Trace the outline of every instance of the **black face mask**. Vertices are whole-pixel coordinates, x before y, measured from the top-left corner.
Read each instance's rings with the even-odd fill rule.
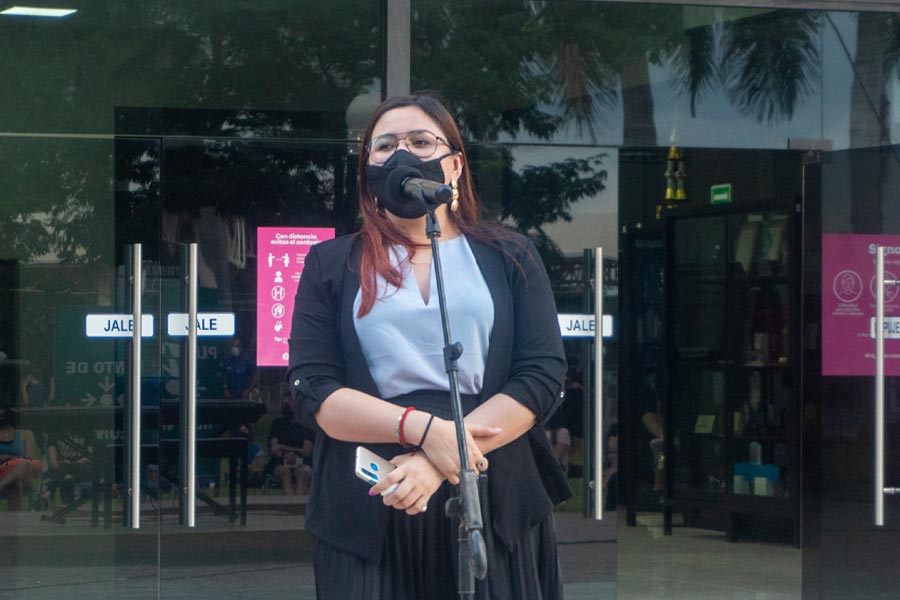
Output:
[[[426,161],[422,161],[407,151],[398,149],[383,165],[367,165],[367,174],[369,191],[385,209],[398,217],[405,218],[418,218],[426,215],[426,205],[418,199],[408,197],[401,193],[399,185],[389,181],[389,176],[399,168],[409,171],[407,176],[416,177],[441,183],[445,183],[445,176],[440,162],[446,155]]]

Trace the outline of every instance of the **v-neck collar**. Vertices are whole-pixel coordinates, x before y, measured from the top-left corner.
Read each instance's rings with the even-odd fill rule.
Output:
[[[437,292],[436,287],[435,273],[433,255],[431,257],[428,268],[428,299],[424,296],[417,276],[414,264],[408,260],[408,252],[403,246],[398,246],[391,249],[396,256],[397,264],[403,274],[404,285],[410,284],[415,290],[424,307],[429,307]],[[467,244],[463,235],[461,234],[444,241],[439,241],[439,253],[441,248],[446,248],[450,244],[460,239]]]
[[[512,311],[511,300],[503,260],[500,253],[478,242],[464,238],[475,258],[491,294],[494,306],[494,321],[490,336],[490,344],[486,361],[482,400],[499,390],[509,373],[508,356],[511,344]],[[342,289],[343,307],[341,323],[342,337],[348,345],[347,352],[354,357],[347,362],[357,368],[356,377],[360,378],[360,389],[378,395],[378,388],[367,366],[355,328],[353,305],[360,288],[359,269],[362,244],[356,238],[347,262],[351,268],[345,270]]]

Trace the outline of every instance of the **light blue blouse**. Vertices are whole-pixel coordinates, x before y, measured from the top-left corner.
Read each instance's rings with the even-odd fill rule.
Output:
[[[361,318],[354,318],[355,329],[372,376],[383,398],[391,398],[418,390],[450,390],[443,360],[443,339],[436,282],[433,265],[431,270],[429,303],[424,302],[404,248],[396,247],[391,250],[391,261],[403,274],[402,287],[390,290],[382,277],[377,277],[378,295],[372,310]],[[462,235],[439,244],[444,277],[452,340],[461,342],[464,350],[459,362],[459,384],[461,394],[479,394],[482,388],[490,334],[494,319],[493,300],[467,240]],[[361,290],[354,301],[354,316],[358,311],[361,301]]]

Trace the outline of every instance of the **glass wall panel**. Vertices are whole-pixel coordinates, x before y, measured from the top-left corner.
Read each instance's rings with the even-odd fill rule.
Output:
[[[754,379],[737,377],[733,385],[694,385],[681,401],[669,389],[679,375],[664,359],[665,299],[673,294],[694,325],[677,334],[701,340],[720,329],[737,309],[721,304],[741,287],[722,292],[715,307],[692,301],[688,281],[662,280],[662,254],[687,253],[676,260],[700,265],[718,250],[727,277],[739,272],[726,247],[708,236],[697,238],[694,249],[669,248],[664,225],[673,215],[709,216],[769,211],[816,220],[820,215],[830,231],[880,231],[897,208],[882,199],[891,185],[893,150],[883,149],[895,135],[896,18],[887,14],[568,1],[508,2],[413,3],[411,89],[439,89],[454,103],[469,140],[492,152],[470,157],[484,204],[500,218],[540,241],[547,263],[577,264],[583,247],[617,248],[623,285],[619,302],[620,337],[607,350],[621,355],[618,386],[621,483],[628,524],[656,522],[645,515],[662,512],[665,533],[682,518],[655,471],[662,464],[670,482],[679,480],[677,460],[664,460],[667,451],[687,464],[698,461],[674,440],[664,440],[657,411],[664,404],[675,413],[670,420],[694,432],[698,423],[679,406],[722,406],[753,395]],[[587,191],[555,214],[549,209],[569,197],[563,184],[530,219],[518,219],[514,211],[533,193],[519,185],[538,166],[561,175],[566,160],[590,156],[595,152],[604,155],[591,174],[603,187]],[[641,577],[649,552],[674,565],[677,559],[661,548],[648,548],[621,529],[610,534],[619,541],[619,595],[667,593]],[[731,531],[729,518],[765,501],[732,497],[730,472],[716,475],[722,510],[692,512],[691,525]],[[798,255],[784,259],[795,272],[756,272],[755,278],[787,277],[778,294],[791,337],[800,332]],[[802,370],[794,358],[797,348],[779,348],[787,366],[766,388],[782,412],[798,400]],[[778,417],[789,443],[770,453],[778,464],[799,460],[800,412],[797,405],[790,417]],[[776,555],[789,568],[778,585],[760,584],[760,592],[800,588],[799,552],[768,548],[759,555]],[[560,311],[578,306],[565,279],[555,283]],[[765,521],[781,511],[765,507],[748,518],[767,532]],[[798,228],[789,227],[784,248],[804,248]],[[814,186],[804,174],[818,160],[828,164]],[[829,207],[821,212],[809,192],[827,188]],[[713,185],[729,184],[721,206],[714,206]],[[820,268],[820,255],[806,254],[804,272]],[[698,567],[694,581],[723,581]],[[761,539],[783,544],[777,525]],[[604,554],[599,547],[584,547],[579,556]],[[730,331],[724,340],[744,339],[746,331]],[[872,147],[849,156],[829,151]],[[578,576],[563,565],[572,591]],[[815,548],[821,541],[810,533],[803,544]],[[607,581],[598,567],[586,580]],[[792,483],[772,491],[785,497]],[[606,212],[611,193],[617,200],[613,211]],[[796,543],[799,516],[792,511]],[[812,479],[817,468],[803,464]],[[650,492],[663,492],[662,505]],[[574,349],[569,360],[584,360]]]
[[[826,597],[889,597],[898,574],[897,542],[900,538],[900,517],[895,497],[885,496],[883,526],[875,526],[875,478],[873,465],[875,425],[874,346],[868,321],[875,314],[875,297],[869,282],[874,278],[874,259],[867,244],[895,245],[898,233],[898,204],[895,192],[898,174],[897,133],[898,87],[896,14],[862,13],[855,15],[828,15],[823,28],[823,44],[846,57],[825,74],[832,92],[824,98],[825,122],[833,121],[834,149],[809,158],[805,171],[806,204],[812,209],[805,223],[805,263],[813,267],[806,272],[804,308],[810,324],[821,324],[822,334],[805,341],[808,423],[813,435],[807,437],[803,453],[815,457],[807,469],[813,475],[805,480],[807,512],[823,515],[810,528],[811,547],[819,552],[804,558],[804,581],[811,593]],[[896,370],[887,365],[885,385],[885,487],[895,487],[898,475],[896,460],[897,429]],[[858,300],[846,305],[861,318],[855,326],[851,316],[840,317],[833,306],[838,290],[831,271],[836,263],[858,273],[865,283]],[[898,314],[889,288],[886,294],[886,317]],[[896,340],[885,341],[885,353],[894,355]],[[892,260],[888,257],[886,269],[890,273]]]
[[[117,216],[112,183],[114,148],[112,139],[5,137],[0,142],[4,159],[0,164],[0,255],[3,259],[2,345],[0,359],[3,385],[2,408],[14,410],[17,435],[35,441],[18,451],[7,446],[3,453],[37,459],[30,474],[15,485],[5,473],[0,532],[5,546],[3,596],[28,597],[37,587],[58,594],[67,589],[79,596],[84,589],[100,597],[115,597],[135,588],[123,582],[127,576],[143,577],[157,567],[156,537],[157,505],[146,501],[139,507],[144,530],[122,537],[123,509],[127,501],[122,473],[123,407],[127,405],[129,339],[106,337],[123,330],[124,319],[106,318],[100,331],[86,331],[87,316],[124,312],[125,275],[115,233]],[[158,369],[158,334],[144,342],[144,369],[149,383]],[[151,445],[157,433],[157,422],[150,413],[144,415],[143,439]],[[154,312],[159,297],[150,292],[143,297],[148,312]]]
[[[224,597],[312,595],[311,543],[303,533],[304,488],[299,467],[290,497],[270,466],[269,427],[281,411],[285,369],[256,364],[257,227],[320,227],[343,234],[357,229],[354,139],[378,98],[381,85],[383,24],[380,4],[360,1],[185,4],[167,2],[144,5],[120,1],[89,3],[78,0],[67,5],[77,11],[60,19],[0,15],[0,36],[4,41],[0,165],[0,406],[13,408],[17,426],[35,433],[36,458],[51,466],[54,449],[79,466],[66,473],[36,469],[14,485],[0,477],[0,564],[5,575],[0,597],[171,597],[190,594]],[[197,365],[198,425],[195,527],[187,527],[181,408],[187,396],[186,345],[171,333],[168,316],[186,310],[186,243],[198,243],[199,310],[233,315],[242,357],[231,360],[232,336],[200,337]],[[140,370],[130,368],[130,340],[92,338],[86,315],[131,312],[129,244],[143,248],[143,309],[151,318]],[[125,425],[132,376],[141,383],[144,429],[139,440],[140,530],[130,528]],[[251,385],[235,397],[226,370],[237,361],[249,367]],[[95,415],[83,432],[60,431]],[[133,324],[126,315],[108,327],[129,329]]]

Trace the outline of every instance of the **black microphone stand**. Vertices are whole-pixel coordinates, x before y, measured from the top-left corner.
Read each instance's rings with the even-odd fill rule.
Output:
[[[451,342],[450,329],[438,243],[441,232],[435,213],[435,206],[425,199],[425,195],[420,190],[419,197],[427,206],[426,223],[426,236],[430,239],[436,280],[444,343],[444,362],[449,381],[452,413],[455,424],[461,468],[457,495],[446,502],[445,511],[448,518],[459,517],[458,554],[458,590],[460,598],[474,598],[475,590],[474,578],[484,579],[487,572],[487,556],[484,537],[477,474],[469,465],[458,379],[458,360],[464,350],[460,342]]]

